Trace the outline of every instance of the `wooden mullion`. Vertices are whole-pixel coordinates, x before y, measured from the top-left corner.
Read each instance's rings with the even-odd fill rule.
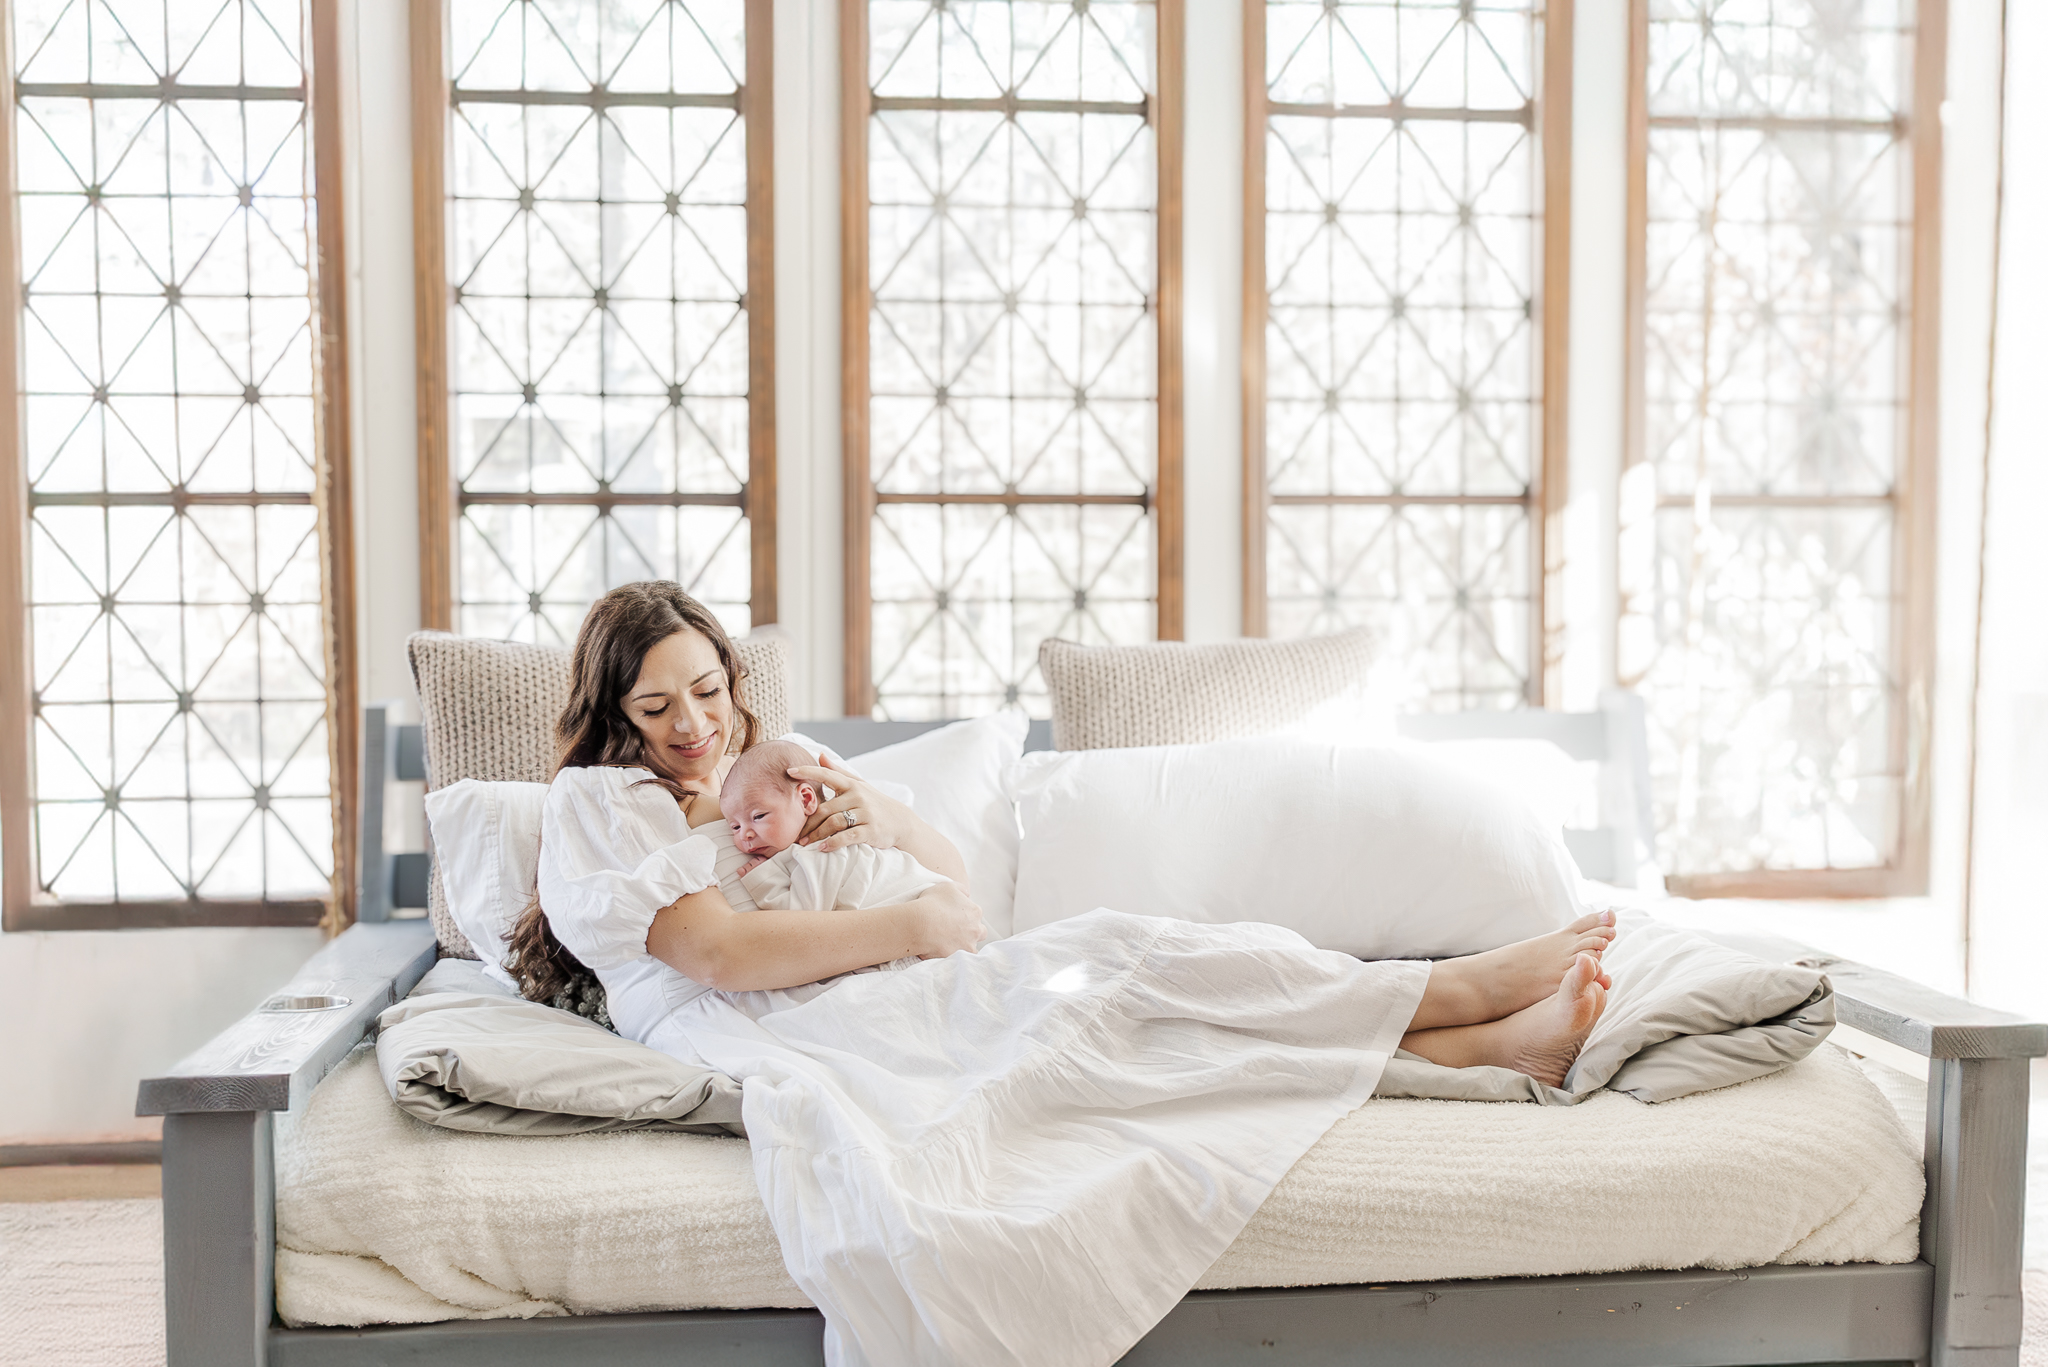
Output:
[[[870,93],[870,111],[994,112],[1009,115],[1024,113],[1122,114],[1149,117],[1151,100],[1133,101],[1091,101],[1021,98],[1008,94],[996,97],[972,98],[874,95]]]
[[[1563,694],[1562,670],[1565,641],[1564,584],[1566,549],[1563,524],[1569,495],[1568,418],[1572,96],[1574,0],[1548,0],[1543,15],[1543,51],[1538,123],[1542,173],[1540,317],[1540,458],[1531,492],[1529,531],[1531,560],[1528,701],[1531,706],[1558,706]]]
[[[15,186],[15,99],[11,16],[0,2],[0,128],[0,378],[0,531],[0,917],[6,931],[24,930],[34,902],[32,823],[33,685],[28,591],[29,506],[22,404],[22,358],[20,342],[22,298],[17,196]]]
[[[452,631],[456,624],[456,562],[454,550],[458,509],[452,463],[448,330],[449,294],[446,263],[446,159],[450,83],[445,70],[445,0],[411,0],[409,23],[415,314],[420,613],[422,629]]]
[[[747,167],[747,318],[749,353],[749,470],[746,498],[751,564],[751,622],[757,625],[778,621],[777,443],[776,438],[773,134],[773,0],[748,0],[745,17],[746,79],[741,108]]]
[[[311,0],[312,116],[317,259],[316,282],[319,325],[316,387],[318,399],[316,517],[320,530],[327,666],[327,711],[332,815],[333,901],[323,926],[332,936],[354,920],[356,902],[360,741],[352,434],[348,358],[345,187],[341,74],[341,0]]]
[[[1157,90],[1151,103],[1157,169],[1155,222],[1158,246],[1158,273],[1155,318],[1157,333],[1157,449],[1153,516],[1156,541],[1156,636],[1160,641],[1185,638],[1185,570],[1183,225],[1185,133],[1185,0],[1157,0]]]
[[[1497,494],[1269,494],[1265,501],[1270,506],[1373,506],[1395,508],[1414,506],[1445,506],[1464,507],[1509,506],[1526,508],[1531,500],[1527,493]]]
[[[1648,151],[1647,82],[1648,40],[1647,0],[1629,0],[1629,66],[1627,84],[1627,159],[1625,209],[1625,400],[1622,472],[1647,461],[1646,395],[1647,209]]]
[[[598,493],[540,493],[516,490],[466,490],[459,493],[456,500],[459,507],[483,505],[592,507],[608,511],[613,508],[635,506],[652,507],[719,506],[740,508],[748,506],[748,495],[743,492],[717,493],[666,492],[650,493],[622,492]]]
[[[1242,501],[1241,506],[1241,633],[1249,638],[1267,635],[1266,538],[1269,494],[1266,463],[1266,364],[1267,300],[1265,249],[1267,124],[1269,112],[1265,48],[1266,0],[1243,0],[1243,202],[1241,380]]]
[[[1083,506],[1098,505],[1152,507],[1154,501],[1150,494],[1046,494],[1011,491],[998,493],[941,492],[927,493],[877,492],[874,497],[877,504],[963,505],[1040,506]]]
[[[842,410],[843,694],[846,715],[869,716],[875,704],[872,662],[871,524],[875,504],[870,459],[869,331],[872,302],[869,278],[868,177],[867,157],[869,116],[867,0],[840,0],[841,85],[841,182]]]

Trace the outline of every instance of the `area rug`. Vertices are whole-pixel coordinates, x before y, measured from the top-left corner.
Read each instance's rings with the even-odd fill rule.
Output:
[[[161,1202],[152,1200],[64,1200],[0,1205],[0,1367],[160,1367],[165,1362]]]

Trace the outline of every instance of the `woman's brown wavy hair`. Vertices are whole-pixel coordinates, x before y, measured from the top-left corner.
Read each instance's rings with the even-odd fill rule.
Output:
[[[557,768],[646,765],[641,735],[623,709],[623,700],[638,678],[646,655],[658,644],[681,631],[697,631],[711,642],[725,671],[735,722],[727,753],[749,749],[760,737],[760,722],[741,700],[740,686],[746,675],[732,642],[714,615],[673,581],[646,581],[615,588],[592,605],[580,628],[572,656],[570,698],[556,725]],[[597,1016],[605,1009],[592,973],[558,942],[536,897],[520,917],[509,940],[508,968],[526,998]],[[641,782],[657,785],[682,799],[690,790],[656,774]]]

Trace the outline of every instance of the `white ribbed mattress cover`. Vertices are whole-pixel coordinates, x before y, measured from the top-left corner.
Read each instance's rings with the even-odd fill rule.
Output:
[[[1572,1107],[1374,1099],[1338,1123],[1292,1169],[1199,1288],[1275,1287],[1792,1263],[1903,1262],[1916,1258],[1923,1183],[1918,1138],[1847,1053],[1829,1046],[1770,1078],[1652,1106],[1609,1092]],[[368,1045],[346,1060],[277,1131],[277,1305],[288,1325],[343,1325],[707,1308],[799,1307],[808,1303],[786,1273],[741,1140],[653,1132],[518,1139],[434,1129],[399,1113],[384,1092]]]

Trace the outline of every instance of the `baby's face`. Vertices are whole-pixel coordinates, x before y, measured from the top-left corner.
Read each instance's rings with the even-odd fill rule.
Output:
[[[817,807],[815,792],[807,783],[788,788],[775,784],[763,784],[750,791],[726,795],[726,813],[736,848],[759,859],[775,855],[795,842],[807,818]]]

